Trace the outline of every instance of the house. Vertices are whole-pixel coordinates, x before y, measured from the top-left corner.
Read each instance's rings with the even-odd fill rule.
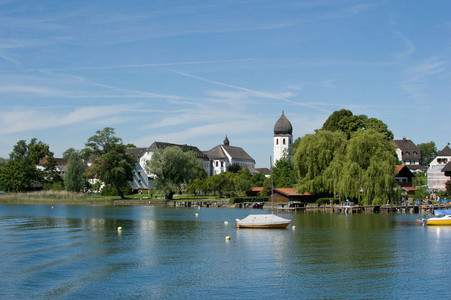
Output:
[[[211,165],[211,173],[206,172],[211,176],[226,172],[228,167],[234,164],[238,164],[242,169],[248,167],[255,169],[255,160],[247,153],[243,149],[239,147],[234,146],[230,146],[230,142],[226,135],[222,145],[218,145],[210,150],[203,153],[210,159]]]
[[[421,155],[421,150],[409,139],[404,138],[401,140],[394,140],[396,147],[396,152],[398,159],[402,165],[405,165],[414,172],[419,172],[423,171],[427,168],[420,165]]]
[[[58,174],[62,177],[64,177],[66,173],[68,159],[62,158],[53,158],[54,161],[56,165],[56,170]],[[43,171],[45,170],[45,166],[48,162],[49,164],[49,157],[46,155],[45,157],[40,159],[38,164],[36,166],[37,169],[41,171]]]
[[[412,187],[412,179],[414,175],[410,169],[405,165],[397,165],[398,172],[395,176],[395,180],[401,188],[401,195],[406,198],[408,198],[408,195],[414,195],[417,190],[416,188]]]
[[[272,194],[273,192],[273,196],[270,195],[269,200],[267,201],[282,202],[288,202],[292,201],[303,202],[312,202],[316,200],[317,196],[311,194],[307,192],[306,192],[302,194],[298,193],[294,188],[274,188]]]
[[[130,183],[131,187],[135,191],[142,189],[154,189],[154,182],[155,174],[148,174],[146,170],[146,164],[151,158],[153,154],[158,150],[163,150],[168,147],[173,146],[180,147],[184,151],[193,151],[198,159],[202,160],[202,165],[205,171],[209,174],[211,169],[210,162],[209,158],[201,151],[197,147],[188,145],[186,144],[182,145],[162,142],[155,142],[146,148],[128,148],[127,153],[132,156],[135,162],[135,169],[133,172],[133,179]]]
[[[449,142],[437,155],[434,160],[430,164],[427,169],[428,185],[428,189],[433,192],[440,191],[446,191],[445,183],[450,179],[446,176],[446,172],[443,172],[443,169],[448,170],[448,168],[444,169],[451,160],[451,150]]]
[[[409,168],[405,165],[396,165],[398,172],[395,176],[395,181],[402,187],[412,187],[412,179],[414,176],[414,175]]]

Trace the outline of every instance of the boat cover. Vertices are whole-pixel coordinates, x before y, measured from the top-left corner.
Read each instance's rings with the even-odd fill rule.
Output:
[[[257,215],[250,215],[245,218],[241,220],[237,220],[238,224],[243,226],[262,225],[271,225],[289,223],[291,220],[280,217],[273,214],[259,214]]]
[[[445,215],[451,215],[451,209],[445,209],[441,210],[434,210],[434,216]]]

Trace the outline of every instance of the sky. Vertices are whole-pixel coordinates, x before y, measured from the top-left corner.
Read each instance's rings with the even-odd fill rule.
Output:
[[[254,158],[257,167],[268,167],[273,150],[274,125],[284,111],[293,126],[293,139],[309,134],[320,128],[331,113],[342,108],[382,120],[394,134],[395,139],[407,138],[417,144],[433,141],[441,151],[451,139],[449,120],[451,109],[451,0],[428,1],[414,0],[380,1],[341,0],[281,1],[250,0],[212,1],[175,0],[169,1],[91,1],[30,1],[0,0],[0,156],[7,159],[17,141],[35,138],[47,144],[58,158],[67,148],[83,149],[89,137],[106,127],[112,127],[124,143],[148,148],[154,141],[193,145],[202,150],[209,150],[222,143],[227,134],[231,146],[241,147]]]

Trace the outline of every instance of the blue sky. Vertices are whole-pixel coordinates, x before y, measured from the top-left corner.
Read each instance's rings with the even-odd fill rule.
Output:
[[[269,167],[269,157],[272,153],[273,127],[283,110],[293,125],[293,138],[302,137],[320,127],[332,112],[343,108],[380,119],[388,125],[397,139],[405,137],[419,143],[434,141],[440,151],[451,139],[448,122],[451,111],[451,1],[386,1],[331,0],[293,1],[157,1],[26,1],[0,0],[0,157],[7,158],[18,140],[35,138],[48,144],[58,158],[69,147],[82,149],[88,138],[105,127],[113,127],[124,142],[145,148],[156,141],[195,145],[202,150],[208,150],[221,143],[227,134],[231,145],[243,147],[257,162],[257,167]]]

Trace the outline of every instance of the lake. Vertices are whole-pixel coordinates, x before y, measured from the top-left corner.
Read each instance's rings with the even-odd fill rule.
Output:
[[[119,206],[21,205],[0,205],[0,234],[1,254],[0,299],[258,299],[397,299],[450,298],[451,268],[450,252],[451,246],[451,227],[424,227],[415,220],[423,216],[411,214],[379,214],[277,213],[282,217],[292,219],[292,224],[286,229],[235,229],[233,220],[243,218],[251,213],[269,213],[265,210],[214,208],[173,208],[153,206]]]

